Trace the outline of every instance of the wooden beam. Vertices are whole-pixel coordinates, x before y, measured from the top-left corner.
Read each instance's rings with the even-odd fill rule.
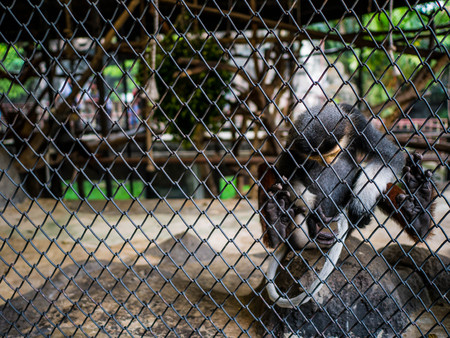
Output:
[[[266,162],[270,163],[274,163],[278,157],[274,156],[265,156],[263,157],[258,154],[251,157],[245,156],[239,156],[235,158],[233,156],[219,155],[205,156],[207,155],[200,156],[196,155],[188,156],[170,156],[170,158],[168,153],[166,156],[162,156],[153,157],[152,159],[157,165],[170,164],[178,164],[182,163],[187,164],[210,164],[216,165],[223,164],[230,165],[247,166],[251,164],[258,164]],[[132,165],[142,164],[143,168],[147,164],[144,156],[134,156],[132,157],[97,157],[97,161],[103,164],[121,163],[125,163]],[[85,164],[86,160],[81,160],[79,164]]]
[[[198,5],[185,1],[184,4],[189,10],[197,14],[200,12],[215,14],[219,16],[227,16],[231,18],[246,22],[250,22],[258,24],[260,28],[268,27],[271,29],[279,29],[293,32],[297,40],[307,39],[326,40],[337,41],[355,48],[368,47],[376,49],[380,49],[386,44],[385,49],[390,41],[374,41],[371,36],[386,35],[386,32],[370,32],[370,35],[364,32],[341,34],[336,34],[329,31],[325,32],[301,28],[300,25],[267,19],[260,19],[259,17],[245,14]],[[432,59],[440,58],[448,54],[436,50],[420,49],[402,44],[397,43],[393,45],[397,50],[405,54],[417,55],[418,53],[420,57],[426,57]],[[160,0],[160,2],[180,5],[180,2],[176,0]],[[248,43],[249,38],[242,41]],[[407,31],[410,33],[413,31]],[[230,40],[233,42],[236,40]]]

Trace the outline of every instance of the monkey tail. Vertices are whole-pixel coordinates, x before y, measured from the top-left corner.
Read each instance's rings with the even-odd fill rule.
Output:
[[[274,251],[272,256],[269,261],[269,266],[266,275],[268,281],[267,290],[269,297],[274,303],[276,305],[283,308],[294,308],[307,302],[317,295],[328,277],[334,269],[339,258],[349,229],[348,220],[345,214],[341,214],[338,223],[338,234],[335,242],[326,257],[325,263],[316,280],[311,285],[308,290],[301,293],[297,296],[293,298],[286,298],[278,293],[275,281],[276,272],[279,264],[289,251],[287,244],[283,243]]]

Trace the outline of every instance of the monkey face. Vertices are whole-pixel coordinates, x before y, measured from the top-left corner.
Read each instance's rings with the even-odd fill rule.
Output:
[[[323,124],[317,120],[310,121],[307,125],[291,134],[291,138],[293,141],[289,149],[295,152],[299,157],[314,161],[323,166],[330,165],[343,150],[348,146],[350,135],[349,125],[346,120],[338,120],[337,125],[334,120],[333,123]],[[322,116],[323,119],[326,123],[325,116]]]

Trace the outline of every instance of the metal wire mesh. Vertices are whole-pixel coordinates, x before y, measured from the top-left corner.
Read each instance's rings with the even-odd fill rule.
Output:
[[[449,162],[449,1],[191,1],[0,0],[0,111],[1,115],[0,228],[0,334],[4,335],[153,335],[157,336],[220,335],[232,336],[261,335],[336,336],[449,335]],[[432,205],[420,205],[420,191],[406,187],[406,192],[419,206],[420,213],[431,216],[431,236],[414,243],[393,221],[393,214],[383,217],[375,206],[367,211],[372,220],[366,229],[354,226],[330,275],[325,278],[319,272],[331,254],[328,247],[318,246],[316,237],[308,239],[314,251],[304,247],[273,261],[281,265],[274,279],[267,278],[267,269],[274,254],[263,242],[269,234],[264,204],[258,204],[258,197],[266,201],[274,195],[264,181],[273,170],[280,179],[278,163],[290,150],[285,141],[297,126],[295,120],[300,112],[327,105],[342,107],[342,102],[362,111],[367,120],[409,158],[420,152],[423,167],[432,171],[433,178],[425,178],[433,189]],[[277,292],[289,301],[322,277],[323,287],[307,303],[284,309],[267,296],[267,285],[275,282]],[[355,165],[373,184],[376,180],[359,159]],[[405,172],[399,172],[392,183],[405,183]],[[303,195],[299,196],[311,214],[316,212]],[[383,149],[375,147],[370,151],[383,158]],[[385,167],[393,171],[392,163],[386,160]],[[388,195],[380,186],[381,199]],[[343,183],[352,190],[352,181]],[[349,196],[360,198],[355,190]],[[315,154],[324,160],[326,153]]]

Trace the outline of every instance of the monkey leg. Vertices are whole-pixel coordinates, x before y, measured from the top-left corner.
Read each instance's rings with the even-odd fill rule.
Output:
[[[258,191],[258,205],[260,212],[263,237],[263,241],[266,246],[273,248],[279,244],[279,242],[285,240],[289,233],[288,228],[292,228],[292,219],[300,212],[297,207],[293,206],[290,200],[290,193],[279,183],[277,183],[277,176],[274,169],[263,163],[258,167],[258,175],[260,183]]]
[[[280,183],[276,183],[277,179],[274,169],[265,164],[261,164],[258,169],[258,173],[260,184],[258,192],[258,201],[261,218],[260,218],[263,236],[263,241],[266,246],[274,248],[282,241],[288,240],[291,246],[295,250],[299,250],[311,243],[311,239],[315,239],[318,244],[328,246],[334,243],[335,239],[335,235],[326,231],[325,225],[335,220],[333,217],[326,216],[323,211],[321,205],[317,205],[312,213],[308,213],[308,210],[294,204],[295,200],[290,194],[288,186],[284,186]],[[306,222],[308,229],[299,226],[307,213],[309,216]]]
[[[435,196],[431,181],[432,172],[429,170],[424,170],[421,164],[423,157],[418,154],[413,154],[413,159],[408,159],[404,171],[404,182],[405,190],[397,186],[389,184],[387,188],[387,196],[390,201],[383,201],[380,205],[382,210],[393,217],[405,230],[410,237],[417,241],[426,237],[432,224],[433,200]]]
[[[291,201],[290,193],[286,189],[285,190],[280,182],[273,185],[269,191],[269,197],[263,209],[263,213],[267,224],[267,240],[269,247],[275,247],[289,235],[288,231],[295,217],[300,211]]]

